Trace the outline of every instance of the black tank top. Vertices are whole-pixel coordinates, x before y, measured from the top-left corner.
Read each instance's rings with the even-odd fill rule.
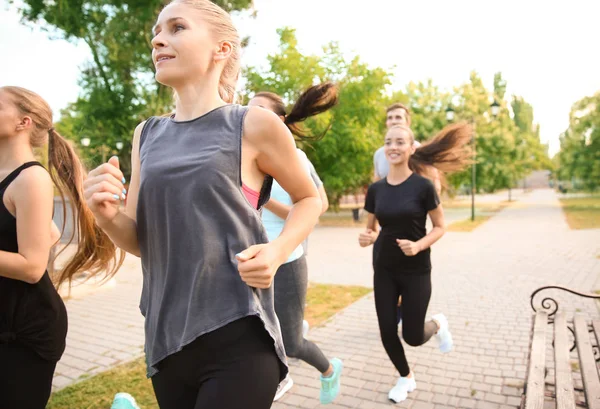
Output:
[[[16,343],[29,347],[43,358],[50,361],[58,361],[64,352],[67,327],[67,313],[63,302],[52,283],[47,271],[38,283],[32,284],[0,276],[0,349],[3,344]],[[9,174],[0,184],[0,250],[14,253],[18,252],[16,220],[4,205],[4,195],[7,188],[19,175],[23,170],[33,166],[43,166],[37,162],[27,162]]]

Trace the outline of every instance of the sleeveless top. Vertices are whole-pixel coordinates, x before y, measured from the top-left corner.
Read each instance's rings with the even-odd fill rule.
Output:
[[[22,281],[0,276],[0,348],[5,344],[16,343],[29,347],[44,359],[54,362],[58,361],[64,352],[67,329],[67,315],[65,306],[46,271],[38,283],[32,284]],[[0,184],[0,250],[18,254],[17,226],[15,217],[10,213],[4,204],[4,195],[7,188],[19,175],[24,170],[33,166],[43,166],[37,162],[27,162],[10,173]]]
[[[273,288],[263,289],[252,288],[242,281],[237,268],[236,254],[255,244],[269,242],[261,222],[260,213],[247,199],[242,190],[241,169],[241,149],[243,124],[248,108],[237,105],[224,105],[190,121],[176,121],[168,117],[152,117],[145,122],[140,138],[140,185],[137,212],[137,230],[143,273],[143,284],[140,309],[145,318],[145,348],[149,377],[157,373],[156,365],[167,356],[179,351],[198,337],[243,317],[259,316],[273,340],[276,352],[281,363],[281,378],[287,374],[286,360],[279,323],[274,311]],[[260,193],[259,209],[267,200],[273,178],[267,177]]]

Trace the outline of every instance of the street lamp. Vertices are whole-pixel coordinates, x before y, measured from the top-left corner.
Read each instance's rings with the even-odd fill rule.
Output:
[[[449,105],[445,111],[447,121],[450,122],[454,121],[455,113],[452,107]]]
[[[87,137],[83,137],[85,138],[81,138],[80,142],[82,146],[87,147],[89,147],[91,142],[91,139]]]
[[[475,202],[476,180],[476,145],[475,124],[474,117],[471,117],[470,122],[473,127],[473,134],[471,138],[472,149],[473,155],[473,162],[471,168],[471,220],[474,221],[475,219]],[[455,116],[455,111],[450,104],[445,111],[446,115],[446,119],[450,122],[454,120]],[[496,100],[490,105],[491,113],[495,117],[499,114],[500,110],[500,105]]]
[[[124,143],[121,141],[117,141],[115,145],[117,149],[118,151],[119,149],[119,151],[123,149]]]
[[[490,105],[491,111],[493,117],[497,117],[500,111],[500,105],[495,99],[494,102]]]

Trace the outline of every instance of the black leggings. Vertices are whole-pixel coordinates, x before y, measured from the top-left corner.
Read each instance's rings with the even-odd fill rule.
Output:
[[[280,266],[274,279],[275,311],[280,322],[283,340],[287,356],[300,359],[314,367],[321,373],[325,373],[330,368],[330,363],[318,346],[312,342],[304,338],[302,331],[308,281],[308,276],[306,258],[303,256],[299,259],[284,264]]]
[[[203,409],[214,408],[227,409],[250,408],[263,409],[270,408],[280,379],[280,362],[276,354],[273,341],[265,329],[263,324],[258,317],[245,317],[198,338],[180,351],[162,360],[158,365],[159,372],[151,378],[158,404],[161,409]]]
[[[430,272],[419,274],[405,274],[400,271],[376,267],[374,277],[374,287],[375,303],[382,343],[389,357],[401,376],[409,376],[410,370],[402,344],[398,335],[397,321],[398,305],[398,297],[402,295],[402,335],[407,344],[414,346],[419,346],[427,342],[437,331],[437,325],[432,321],[424,322],[431,294],[431,277]]]
[[[56,363],[43,359],[30,348],[15,342],[8,344],[0,344],[0,409],[44,409],[51,393],[52,381]]]

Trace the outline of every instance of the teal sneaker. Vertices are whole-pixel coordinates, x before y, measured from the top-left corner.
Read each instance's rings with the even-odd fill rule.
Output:
[[[330,361],[333,368],[333,373],[331,376],[327,377],[320,376],[321,383],[320,398],[320,402],[323,404],[328,404],[334,401],[338,395],[340,391],[340,381],[341,375],[343,368],[343,364],[341,360],[337,358],[334,358]]]
[[[130,394],[126,393],[117,393],[114,398],[112,405],[110,409],[140,409],[135,400]]]

